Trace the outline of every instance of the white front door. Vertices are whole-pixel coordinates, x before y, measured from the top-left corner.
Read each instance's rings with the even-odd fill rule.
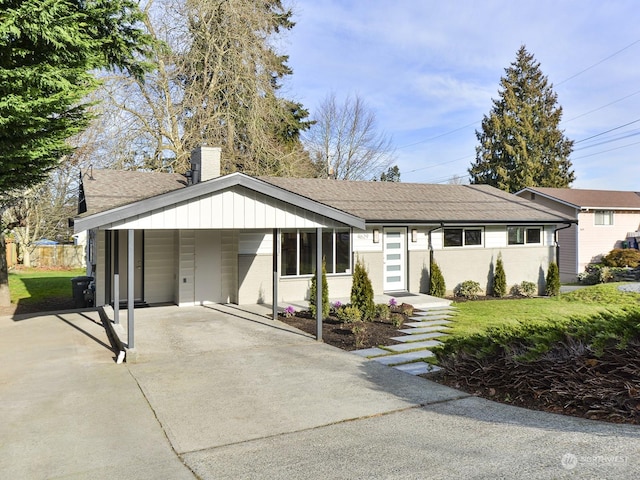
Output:
[[[406,281],[405,277],[406,261],[406,228],[385,228],[383,236],[384,276],[384,280],[383,285],[384,291],[402,291],[406,290]]]

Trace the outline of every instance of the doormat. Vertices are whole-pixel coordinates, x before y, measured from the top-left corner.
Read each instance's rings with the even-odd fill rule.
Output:
[[[406,297],[417,296],[419,295],[408,292],[388,292],[387,295],[400,298],[402,297]]]

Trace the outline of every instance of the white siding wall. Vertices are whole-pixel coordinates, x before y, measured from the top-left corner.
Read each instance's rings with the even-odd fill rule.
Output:
[[[484,244],[486,248],[501,248],[507,246],[507,234],[505,226],[495,226],[491,225],[484,228]]]
[[[273,236],[271,230],[260,230],[256,231],[242,231],[238,232],[238,254],[261,255],[271,255],[273,251]]]
[[[94,236],[95,240],[95,252],[96,270],[93,274],[96,283],[95,302],[95,306],[102,306],[106,304],[105,295],[106,295],[105,282],[105,259],[106,255],[105,244],[105,231],[96,231]]]
[[[174,231],[166,230],[150,230],[145,232],[145,246],[144,250],[145,256],[144,270],[145,276],[145,301],[149,303],[160,303],[175,302],[176,265],[173,260],[173,256],[175,249],[175,235]]]
[[[223,230],[221,233],[221,266],[220,271],[221,293],[220,301],[224,303],[237,303],[238,299],[238,232],[235,230]]]
[[[177,254],[178,264],[178,305],[194,305],[195,297],[195,292],[194,288],[195,280],[195,230],[180,230],[178,233],[178,250]]]
[[[383,230],[381,226],[371,226],[364,230],[353,230],[352,239],[353,250],[355,253],[362,252],[378,252],[382,253],[383,249]],[[375,229],[379,230],[379,243],[373,243],[373,230]]]
[[[297,228],[338,227],[336,223],[322,216],[244,188],[237,186],[230,189],[183,202],[170,207],[162,208],[115,223],[110,226],[122,229],[164,229],[168,228],[191,229],[242,229]]]

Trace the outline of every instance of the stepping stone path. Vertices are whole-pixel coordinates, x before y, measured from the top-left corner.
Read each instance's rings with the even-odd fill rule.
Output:
[[[440,304],[431,306],[425,305],[418,306],[410,318],[411,321],[404,324],[404,328],[398,331],[404,335],[390,338],[403,343],[392,345],[358,350],[351,352],[366,358],[414,375],[437,372],[441,368],[421,360],[434,356],[430,349],[443,343],[436,338],[441,338],[447,335],[451,317],[455,316],[455,308],[449,304],[445,305]]]

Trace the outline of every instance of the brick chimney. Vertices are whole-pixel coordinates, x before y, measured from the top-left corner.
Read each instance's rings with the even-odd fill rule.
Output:
[[[194,184],[213,179],[220,176],[221,151],[221,147],[215,147],[201,146],[192,151],[191,157],[192,177],[192,183]]]

